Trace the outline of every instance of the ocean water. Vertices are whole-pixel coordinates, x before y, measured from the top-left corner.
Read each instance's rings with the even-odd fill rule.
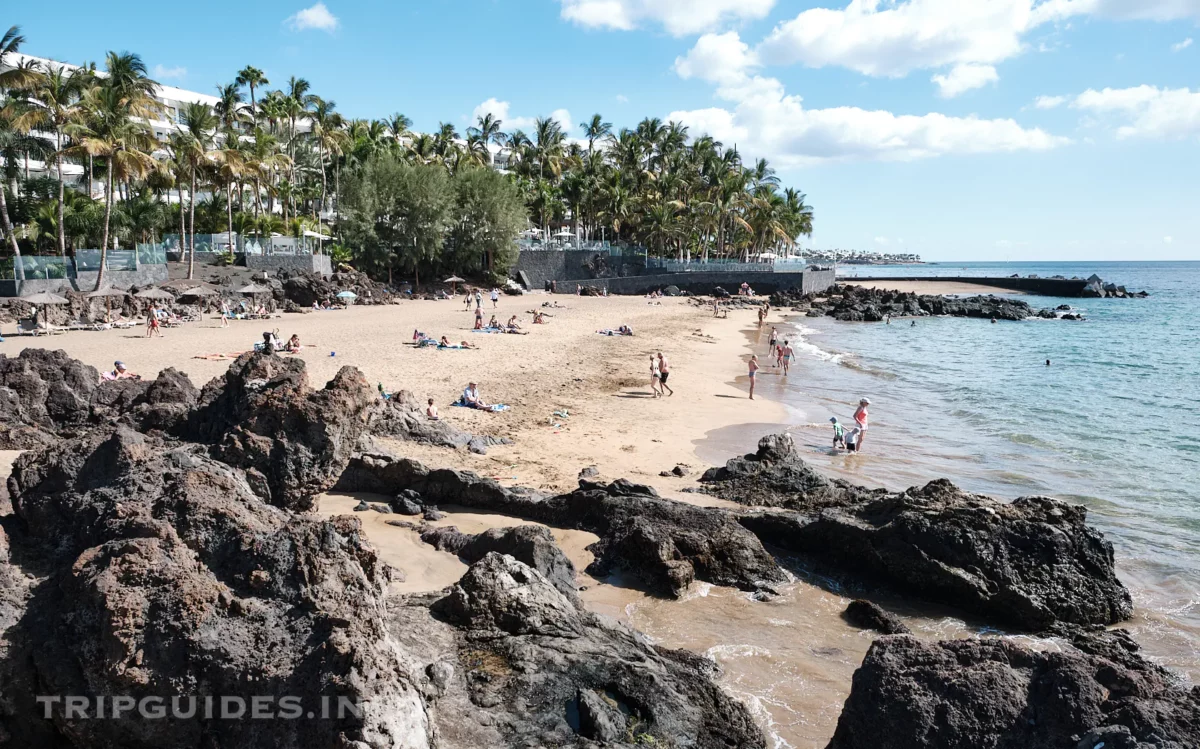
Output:
[[[841,323],[828,318],[795,318],[778,326],[801,355],[786,379],[769,366],[760,371],[757,392],[790,406],[787,424],[743,424],[710,432],[695,448],[712,465],[752,449],[759,435],[787,430],[809,461],[826,471],[860,483],[901,489],[945,476],[966,489],[1006,499],[1041,493],[1087,506],[1090,521],[1114,543],[1118,574],[1134,596],[1135,617],[1125,624],[1147,655],[1194,683],[1200,683],[1200,315],[1200,262],[1185,263],[976,263],[848,269],[862,276],[1019,275],[1100,277],[1152,295],[1145,299],[1064,299],[1024,296],[1034,307],[1070,304],[1088,316],[1085,322],[1031,320],[1017,323],[951,318],[923,318],[882,323]],[[902,599],[888,600],[880,590],[846,590],[839,581],[814,578],[796,566],[797,580],[769,603],[754,602],[738,591],[705,586],[683,601],[629,600],[626,594],[602,608],[668,645],[709,653],[723,666],[722,684],[752,707],[776,749],[820,749],[832,734],[853,675],[873,636],[845,625],[838,616],[850,598],[865,593],[900,615],[919,636],[935,639],[1001,634],[956,612]],[[831,415],[848,422],[861,396],[871,398],[871,428],[862,454],[848,455],[830,451]],[[1057,640],[1005,634],[1035,648],[1062,648]],[[770,325],[748,336],[752,349],[765,354]]]
[[[1139,613],[1132,626],[1149,654],[1200,682],[1200,315],[1200,262],[1165,263],[975,263],[842,269],[860,275],[931,276],[1092,275],[1151,294],[1146,299],[1065,299],[1023,296],[1034,307],[1070,304],[1088,316],[1085,322],[1034,320],[1010,323],[954,318],[924,318],[883,323],[840,323],[827,318],[800,318],[784,328],[800,338],[800,366],[787,378],[772,378],[773,396],[800,405],[789,428],[812,460],[843,476],[898,489],[945,476],[967,489],[1007,499],[1038,493],[1087,505],[1090,519],[1114,543],[1120,576],[1132,590]],[[828,449],[829,416],[848,421],[860,396],[871,398],[871,429],[862,456],[832,455]]]

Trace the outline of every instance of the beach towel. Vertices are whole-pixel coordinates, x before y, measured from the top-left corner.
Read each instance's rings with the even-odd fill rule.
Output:
[[[510,406],[503,404],[494,404],[488,409],[477,409],[480,410],[490,410],[494,412],[510,410]],[[460,398],[459,400],[451,404],[454,407],[475,408],[466,403]]]
[[[481,329],[474,329],[470,332],[479,333],[503,333],[504,331],[499,328],[483,328]]]

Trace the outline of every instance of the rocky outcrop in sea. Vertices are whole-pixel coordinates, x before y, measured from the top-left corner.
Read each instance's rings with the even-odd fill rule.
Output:
[[[772,306],[804,311],[811,317],[829,316],[841,321],[868,322],[882,322],[888,317],[908,317],[938,315],[1016,321],[1036,317],[1048,319],[1082,320],[1082,316],[1070,309],[1035,309],[1023,300],[1006,296],[978,295],[966,297],[927,295],[851,285],[837,284],[820,293],[798,294],[792,291],[780,291],[770,296]]]
[[[800,459],[788,434],[764,436],[756,453],[728,461],[726,466],[705,472],[702,480],[708,493],[749,506],[783,508],[746,513],[739,520],[766,544],[805,556],[837,574],[884,584],[906,595],[952,605],[998,625],[1029,631],[1047,631],[1060,626],[1103,626],[1123,621],[1132,614],[1132,598],[1116,576],[1112,544],[1086,523],[1086,508],[1046,497],[1024,497],[1008,503],[965,492],[944,479],[902,492],[871,490],[823,477]]]

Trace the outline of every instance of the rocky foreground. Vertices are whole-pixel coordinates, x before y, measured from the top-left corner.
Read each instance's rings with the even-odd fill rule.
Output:
[[[404,572],[382,564],[354,518],[319,519],[308,510],[327,489],[388,495],[397,513],[429,516],[448,503],[596,533],[592,574],[675,598],[697,579],[769,596],[790,579],[772,551],[802,554],[858,580],[885,583],[911,596],[951,604],[995,624],[1071,635],[1061,653],[1038,653],[1000,638],[938,644],[899,634],[880,637],[863,663],[830,747],[1190,747],[1200,745],[1200,696],[1140,657],[1127,635],[1089,631],[1130,615],[1129,596],[1112,571],[1112,549],[1078,508],[1041,498],[1007,504],[961,492],[944,481],[896,495],[825,480],[803,464],[783,437],[765,439],[758,452],[705,474],[708,490],[747,505],[742,512],[697,507],[659,497],[652,488],[620,480],[550,497],[456,470],[435,470],[379,449],[372,437],[385,435],[462,447],[470,443],[414,418],[403,398],[383,402],[355,369],[345,368],[322,389],[311,388],[300,360],[248,354],[200,391],[173,369],[153,381],[95,384],[95,372],[60,354],[31,353],[0,361],[0,399],[7,445],[23,448],[0,504],[0,747],[347,747],[345,748],[602,746],[763,747],[766,739],[746,708],[715,685],[716,664],[695,654],[656,646],[625,626],[586,611],[578,597],[575,570],[543,526],[524,526],[471,535],[419,525],[424,542],[460,557],[471,568],[454,586],[436,593],[398,597],[388,583]],[[36,701],[38,695],[126,696],[131,698],[293,696],[316,712],[322,696],[350,699],[360,710],[309,719],[95,718]],[[851,625],[902,634],[905,625],[871,602],[859,601],[846,614]]]

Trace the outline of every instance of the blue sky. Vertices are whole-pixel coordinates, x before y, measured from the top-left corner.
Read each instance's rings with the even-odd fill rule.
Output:
[[[192,4],[61,2],[23,5],[3,23],[22,26],[28,53],[73,62],[101,59],[107,49],[139,52],[163,83],[209,93],[248,63],[264,69],[275,86],[300,75],[349,117],[380,117],[403,111],[423,130],[448,120],[463,129],[477,112],[493,111],[513,126],[550,114],[576,124],[598,111],[617,126],[631,126],[644,116],[672,117],[775,164],[784,183],[805,190],[816,211],[816,234],[805,246],[914,251],[931,260],[1200,259],[1200,0],[460,0],[456,2],[267,0]]]

